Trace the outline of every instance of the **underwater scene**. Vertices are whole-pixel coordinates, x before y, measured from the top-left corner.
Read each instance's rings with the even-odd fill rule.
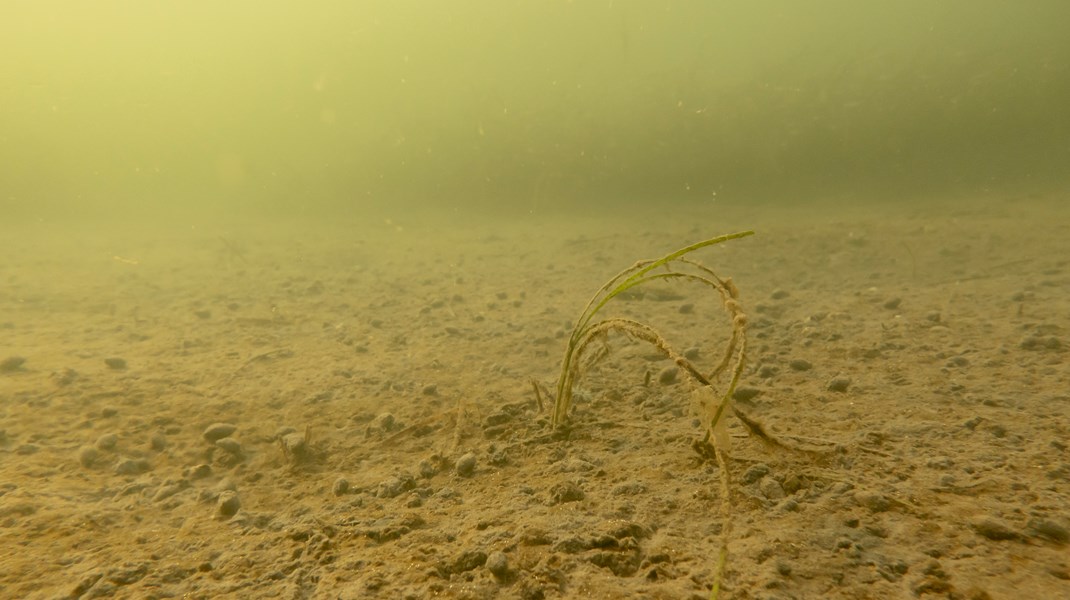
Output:
[[[1070,71],[1066,2],[773,0],[754,3],[672,0],[185,2],[43,0],[0,6],[0,464],[0,598],[92,598],[825,599],[1070,597]]]

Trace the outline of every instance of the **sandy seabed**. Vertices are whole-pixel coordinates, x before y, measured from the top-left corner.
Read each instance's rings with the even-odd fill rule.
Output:
[[[659,216],[428,222],[177,223],[169,227],[6,224],[0,279],[0,594],[5,598],[709,598],[724,535],[729,551],[720,598],[1070,598],[1070,203],[1061,198],[852,210],[709,208]],[[572,322],[596,288],[624,267],[708,237],[753,228],[757,235],[699,251],[694,257],[737,284],[748,320],[748,362],[735,402],[786,446],[763,442],[731,418],[730,528],[724,529],[719,467],[691,447],[703,432],[690,410],[691,384],[648,346],[610,336],[605,357],[579,380],[568,435],[552,435],[531,381],[552,389]],[[710,290],[679,284],[652,287],[613,301],[605,311],[647,321],[707,369],[717,364],[730,324]]]

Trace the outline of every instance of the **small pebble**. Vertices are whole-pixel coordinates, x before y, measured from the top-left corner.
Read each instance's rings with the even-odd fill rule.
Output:
[[[455,573],[460,573],[469,571],[485,565],[488,556],[485,552],[478,550],[465,550],[454,559],[451,571]]]
[[[759,489],[766,498],[770,500],[777,501],[784,498],[785,494],[781,485],[775,478],[766,476],[759,482]]]
[[[392,431],[396,425],[396,418],[390,413],[382,413],[373,420],[371,424],[371,428],[386,432]]]
[[[678,310],[680,314],[692,314],[694,311],[694,304],[688,303],[680,306]]]
[[[786,577],[791,575],[792,569],[791,564],[783,560],[779,560],[776,564],[776,569],[778,574]]]
[[[127,363],[125,359],[116,357],[105,358],[104,362],[107,366],[112,369],[117,370],[125,369],[127,367]]]
[[[892,504],[888,497],[878,493],[861,491],[855,494],[855,501],[860,505],[875,513],[884,512],[890,509]]]
[[[423,458],[418,464],[418,472],[421,478],[430,479],[439,471],[437,469],[431,461]]]
[[[786,494],[792,494],[799,490],[803,485],[802,480],[795,474],[789,474],[784,480],[782,485]]]
[[[949,359],[946,363],[946,367],[965,367],[969,365],[969,361],[966,357],[962,356],[954,356]]]
[[[99,451],[94,447],[90,446],[84,446],[79,450],[78,457],[79,463],[86,468],[92,467],[98,460],[100,455]]]
[[[236,431],[237,426],[229,423],[215,423],[210,425],[204,430],[203,435],[204,439],[213,443],[221,439],[229,436]]]
[[[830,491],[836,495],[841,495],[854,489],[854,484],[846,481],[841,481],[833,484],[827,488]],[[819,482],[815,482],[815,489],[820,490],[825,488],[825,484]]]
[[[231,437],[225,437],[215,441],[216,446],[235,456],[242,456],[242,447],[240,441]]]
[[[499,551],[494,551],[487,556],[486,563],[486,567],[497,579],[503,579],[507,577],[509,573],[509,568],[507,555],[503,552]]]
[[[1035,519],[1030,521],[1029,526],[1030,532],[1038,536],[1043,537],[1055,542],[1063,544],[1070,542],[1070,529],[1066,524],[1047,519]]]
[[[112,433],[108,433],[100,436],[96,441],[95,445],[98,450],[111,451],[116,447],[118,438],[116,434]]]
[[[1062,343],[1060,339],[1054,336],[1044,337],[1040,335],[1034,334],[1021,340],[1019,347],[1026,350],[1057,350],[1062,347]]]
[[[225,490],[220,493],[217,503],[217,514],[223,518],[229,518],[237,513],[241,506],[240,498],[236,491],[230,490]]]
[[[114,407],[104,407],[101,411],[101,417],[106,418],[110,418],[116,416],[118,413],[118,409]]]
[[[997,541],[1017,539],[1021,536],[1015,531],[1005,522],[990,516],[983,516],[972,521],[971,526],[977,533],[989,539]]]
[[[749,401],[756,397],[760,394],[760,390],[754,387],[742,386],[736,389],[733,394],[733,399],[738,401],[745,402]]]
[[[426,384],[422,389],[422,394],[428,396],[433,396],[437,395],[437,384]]]
[[[379,483],[376,492],[376,496],[380,498],[394,498],[405,492],[415,488],[415,479],[408,475],[400,475],[391,477]]]
[[[67,368],[60,372],[55,372],[50,375],[50,379],[55,382],[59,386],[65,386],[69,385],[78,379],[79,375],[74,369]]]
[[[484,419],[483,424],[484,429],[493,428],[511,421],[513,417],[511,414],[504,412],[496,412],[489,415]]]
[[[578,484],[571,482],[561,482],[553,485],[550,490],[550,496],[551,504],[559,504],[583,500],[585,498],[585,494]]]
[[[190,487],[189,481],[183,479],[178,481],[170,481],[166,482],[159,487],[151,499],[155,502],[164,500]]]
[[[308,446],[305,434],[294,432],[285,435],[280,438],[280,443],[285,454],[290,458],[294,460],[303,460],[308,454]]]
[[[205,310],[201,309],[203,310],[198,310],[194,311],[194,315],[200,319],[207,319],[211,318],[211,314],[212,314],[210,310]]]
[[[457,474],[463,477],[470,477],[475,471],[477,460],[475,454],[470,452],[463,455],[458,459],[455,467]]]
[[[851,383],[851,378],[838,377],[829,381],[827,385],[827,390],[835,392],[846,392]]]
[[[801,372],[810,370],[812,367],[812,363],[804,359],[794,359],[789,362],[789,366],[792,370]]]
[[[669,366],[660,371],[657,377],[658,382],[663,385],[669,385],[675,383],[677,380],[677,374],[678,370],[676,366]]]
[[[936,456],[929,459],[926,464],[929,468],[944,470],[949,469],[954,466],[954,462],[950,457],[944,456]]]
[[[132,584],[142,579],[148,573],[149,567],[148,563],[142,562],[124,562],[109,568],[107,576],[107,582],[111,584],[115,584],[124,586]],[[93,588],[95,590],[100,588]]]
[[[221,493],[225,491],[237,491],[237,485],[233,479],[229,477],[225,477],[218,482],[217,482],[214,488],[217,492]]]
[[[136,475],[144,473],[152,469],[147,460],[143,459],[131,459],[127,458],[119,461],[114,468],[114,472],[119,475]]]
[[[887,309],[892,310],[896,309],[900,306],[901,302],[901,298],[895,297],[884,302],[883,307]]]
[[[771,299],[778,300],[786,298],[790,296],[790,292],[786,290],[780,289],[776,289],[771,295]]]
[[[189,471],[188,476],[191,479],[202,479],[212,475],[212,467],[207,464],[201,464],[194,467]]]
[[[759,480],[770,472],[769,466],[759,463],[748,468],[744,473],[741,479],[743,484],[748,485],[753,483]]]
[[[335,496],[341,496],[347,494],[350,490],[350,483],[345,477],[340,477],[333,483],[332,490]]]
[[[20,370],[27,359],[21,356],[12,356],[0,362],[0,372],[8,373]]]

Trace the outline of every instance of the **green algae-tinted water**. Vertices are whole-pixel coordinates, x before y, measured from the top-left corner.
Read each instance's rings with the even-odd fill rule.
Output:
[[[824,198],[889,201],[943,194],[1048,192],[1066,183],[1070,154],[1070,44],[1064,39],[1070,4],[1060,1],[770,1],[751,3],[625,0],[428,2],[424,0],[277,2],[6,2],[0,10],[0,176],[1,214],[33,216],[237,212],[293,214],[348,213],[368,209],[532,212],[646,202],[804,202]]]

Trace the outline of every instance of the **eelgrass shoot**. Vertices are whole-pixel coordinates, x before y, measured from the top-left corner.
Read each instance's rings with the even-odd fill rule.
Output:
[[[711,438],[727,452],[723,416],[743,370],[746,347],[745,325],[747,320],[738,301],[739,292],[730,278],[721,278],[710,269],[685,256],[697,250],[724,242],[753,235],[754,231],[743,231],[697,242],[658,259],[640,261],[619,273],[600,288],[591,299],[578,319],[569,337],[557,383],[551,424],[556,428],[566,423],[572,403],[573,389],[578,378],[598,357],[584,361],[593,342],[603,339],[611,332],[617,332],[651,344],[661,353],[673,361],[701,387],[697,391],[707,434],[706,441]],[[628,290],[647,283],[667,280],[677,280],[701,284],[710,288],[718,294],[728,315],[732,333],[719,364],[710,373],[704,373],[682,354],[676,351],[662,335],[649,325],[628,318],[614,317],[594,320],[610,300]],[[714,383],[727,374],[727,385],[716,393]]]
[[[704,247],[752,235],[754,231],[744,231],[713,238],[692,244],[658,259],[641,261],[622,271],[601,287],[590,300],[577,321],[568,340],[558,380],[551,422],[555,428],[564,425],[569,416],[574,386],[582,373],[605,354],[595,354],[585,360],[585,354],[594,342],[605,338],[612,331],[652,344],[660,353],[672,360],[699,385],[694,394],[698,410],[704,421],[706,436],[696,447],[705,455],[713,454],[718,464],[720,475],[722,532],[718,558],[709,599],[718,600],[727,560],[731,521],[728,468],[725,456],[729,451],[729,440],[725,420],[725,413],[742,373],[746,352],[746,317],[739,302],[739,291],[730,278],[721,278],[702,264],[685,256]],[[683,355],[675,350],[663,336],[650,326],[632,319],[617,317],[594,319],[613,297],[651,281],[680,280],[700,284],[710,288],[718,294],[728,315],[732,332],[720,362],[709,374],[705,374]],[[715,383],[727,376],[727,383],[719,390],[715,389]],[[538,398],[539,390],[536,384],[535,391]]]

